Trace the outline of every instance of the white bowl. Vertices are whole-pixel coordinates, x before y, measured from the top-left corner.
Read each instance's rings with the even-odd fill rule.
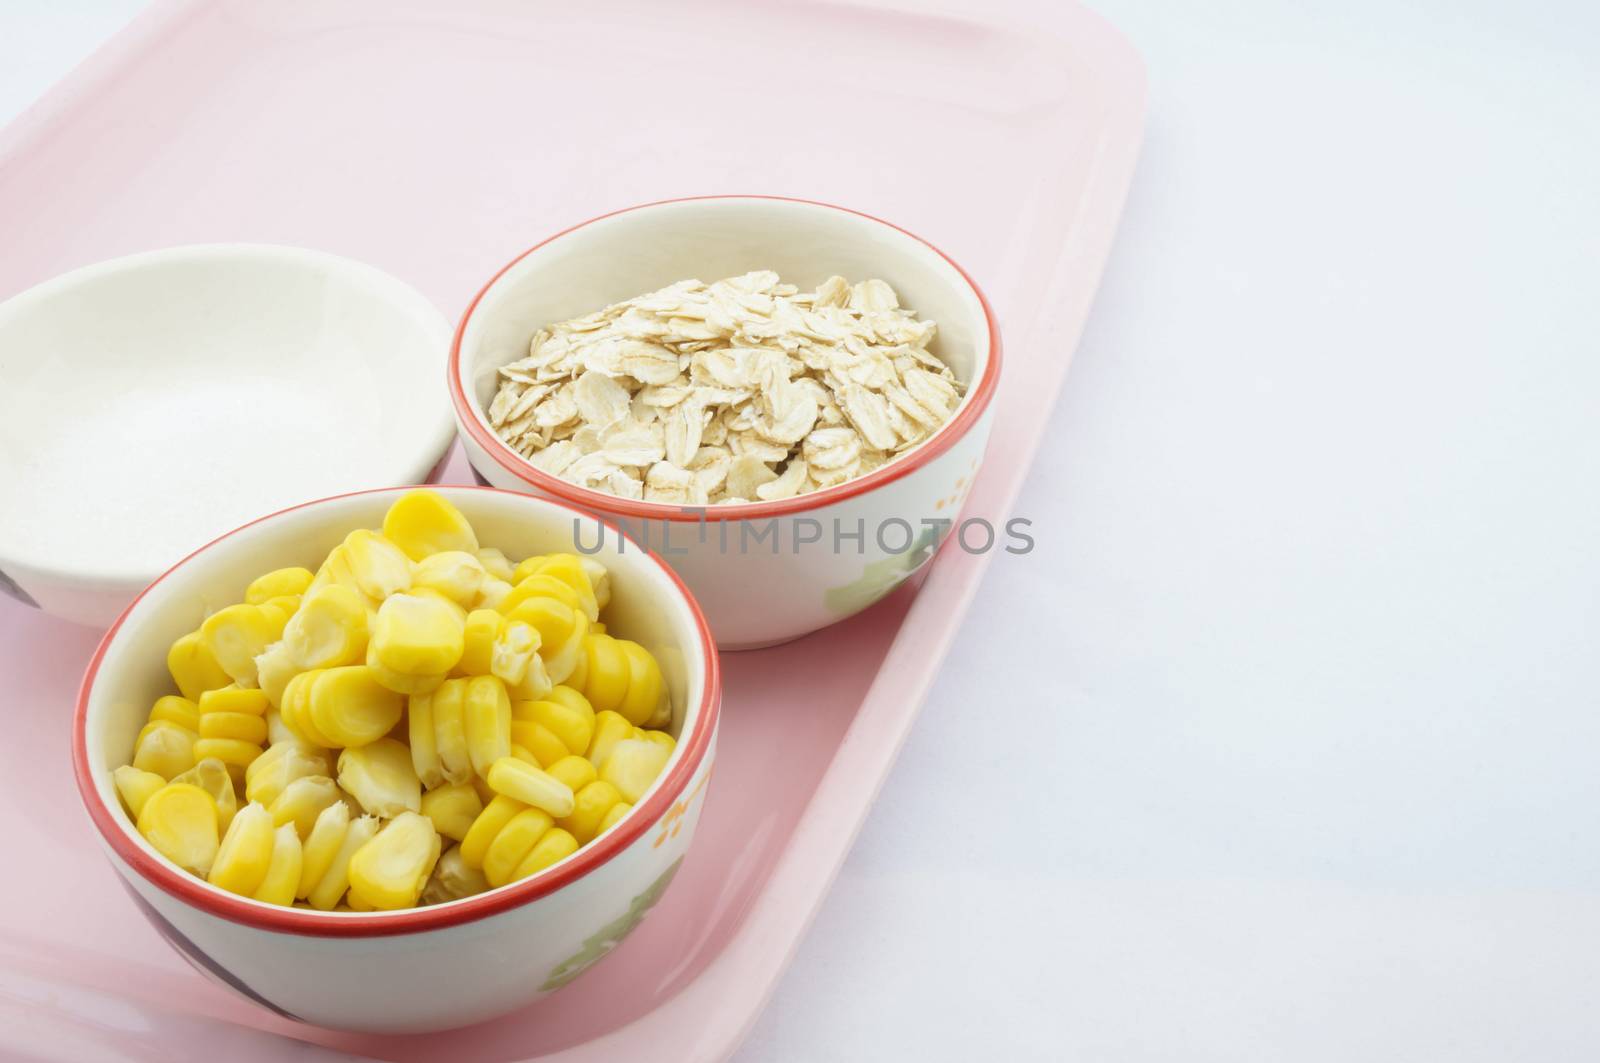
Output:
[[[171,865],[133,828],[114,791],[110,773],[127,760],[153,700],[172,689],[164,663],[168,645],[201,622],[206,604],[239,599],[249,578],[273,567],[313,564],[355,527],[376,527],[402,488],[325,499],[278,513],[229,533],[188,558],[147,588],[110,629],[87,669],[74,720],[73,758],[78,787],[105,849],[145,916],[198,969],[264,1007],[319,1026],[396,1033],[441,1029],[479,1021],[519,1008],[573,979],[630,931],[668,884],[695,833],[713,760],[720,696],[718,661],[702,614],[672,572],[638,548],[597,554],[612,574],[608,628],[644,644],[660,661],[673,704],[674,753],[656,783],[615,827],[565,860],[529,878],[464,900],[390,913],[322,912],[269,905],[227,893]],[[483,542],[516,557],[570,550],[575,512],[558,503],[474,487],[439,487],[473,524]]]
[[[721,649],[746,649],[783,642],[850,616],[887,594],[931,557],[967,495],[987,443],[1001,356],[998,325],[982,294],[966,274],[934,246],[886,222],[850,210],[818,203],[761,196],[720,196],[662,202],[609,214],[566,230],[522,254],[492,279],[469,307],[456,332],[448,381],[466,454],[482,483],[563,499],[625,527],[678,571],[702,605]],[[537,329],[689,277],[708,282],[757,269],[775,269],[784,281],[808,288],[837,273],[853,281],[876,277],[890,283],[905,304],[940,326],[932,350],[968,389],[952,418],[921,446],[864,477],[788,500],[699,508],[627,500],[572,484],[535,468],[496,437],[484,412],[498,387],[497,368],[523,356]]]
[[[311,497],[423,481],[448,449],[452,421],[436,385],[450,336],[447,320],[417,291],[374,268],[328,254],[287,247],[229,244],[180,247],[121,258],[72,271],[0,303],[0,585],[0,589],[63,618],[104,626],[145,584],[196,547],[251,518]]]

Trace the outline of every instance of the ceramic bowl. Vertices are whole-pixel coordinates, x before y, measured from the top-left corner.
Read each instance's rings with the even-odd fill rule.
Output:
[[[449,324],[420,293],[374,268],[328,254],[286,247],[230,244],[178,247],[112,260],[70,272],[0,303],[0,499],[0,589],[60,617],[104,627],[157,574],[195,548],[249,519],[311,497],[423,481],[443,456],[451,440],[451,415],[436,386],[449,341]]]
[[[852,615],[885,595],[928,560],[958,513],[985,451],[1002,356],[995,317],[973,281],[936,247],[886,222],[832,205],[767,197],[727,196],[662,202],[613,213],[568,229],[519,256],[488,283],[465,312],[451,351],[448,383],[467,456],[482,483],[562,499],[623,526],[677,570],[705,609],[718,645],[729,650],[781,643]],[[485,412],[498,386],[497,368],[525,355],[530,339],[542,327],[687,278],[711,281],[757,269],[775,269],[784,280],[807,290],[835,273],[853,281],[879,277],[894,287],[902,303],[940,326],[930,350],[948,364],[967,390],[951,420],[917,449],[859,479],[787,500],[698,508],[627,500],[569,483],[535,468],[495,436]],[[597,525],[585,537],[591,546],[600,533]]]
[[[136,831],[114,793],[111,771],[127,760],[152,701],[172,688],[164,663],[168,645],[203,619],[204,604],[238,599],[250,578],[273,567],[314,564],[355,527],[376,527],[400,489],[339,496],[286,510],[230,532],[186,559],[149,586],[112,626],[87,668],[76,711],[72,752],[78,787],[103,846],[143,914],[195,967],[265,1008],[318,1026],[398,1033],[455,1027],[512,1011],[564,985],[605,954],[633,928],[669,884],[694,834],[712,764],[720,697],[717,657],[703,617],[675,574],[641,549],[609,550],[596,555],[612,573],[612,599],[606,614],[612,629],[642,643],[659,658],[671,695],[677,748],[656,783],[616,827],[552,868],[515,883],[461,901],[390,913],[324,912],[268,905],[224,892],[166,862]],[[475,527],[482,541],[516,557],[571,549],[575,513],[563,505],[523,495],[471,487],[440,487]]]

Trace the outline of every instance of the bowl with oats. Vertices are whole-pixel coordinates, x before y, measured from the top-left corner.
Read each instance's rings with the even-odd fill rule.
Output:
[[[953,528],[985,451],[1002,359],[995,315],[971,277],[933,245],[883,220],[828,204],[763,196],[716,196],[647,204],[595,218],[540,242],[495,274],[466,310],[452,344],[447,380],[466,454],[481,483],[565,500],[591,516],[574,532],[580,549],[598,550],[620,527],[675,568],[701,603],[720,648],[737,650],[779,644],[851,616],[882,598],[928,561]]]

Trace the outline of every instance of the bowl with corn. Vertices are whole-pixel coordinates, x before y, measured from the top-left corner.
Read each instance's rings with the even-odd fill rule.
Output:
[[[924,564],[949,534],[985,453],[1002,361],[997,319],[971,277],[934,246],[888,222],[834,205],[765,196],[715,196],[655,203],[607,214],[550,237],[511,262],[481,289],[457,326],[447,380],[466,456],[483,484],[561,499],[628,530],[675,568],[701,603],[720,648],[745,649],[781,643],[848,617],[886,595]]]
[[[397,1033],[451,1028],[506,1013],[560,988],[600,959],[634,927],[668,886],[695,833],[713,760],[720,692],[716,652],[702,613],[677,576],[651,554],[624,540],[589,554],[573,551],[576,511],[552,501],[484,488],[448,487],[346,494],[282,511],[221,536],[158,578],[116,620],[92,658],[79,695],[73,735],[74,775],[99,839],[143,915],[198,969],[273,1012],[320,1026]]]

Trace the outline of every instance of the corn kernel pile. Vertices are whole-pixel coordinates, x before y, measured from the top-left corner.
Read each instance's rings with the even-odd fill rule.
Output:
[[[642,645],[608,635],[599,618],[610,598],[609,576],[599,561],[570,554],[536,556],[514,564],[495,548],[482,548],[466,518],[441,495],[417,489],[395,501],[379,530],[357,529],[316,570],[285,568],[266,573],[247,586],[243,602],[219,610],[172,645],[166,662],[179,692],[156,699],[128,764],[113,772],[115,788],[142,835],[173,863],[225,890],[264,902],[328,910],[392,910],[459,899],[533,874],[570,855],[615,825],[652,784],[671,756],[670,705],[659,664]]]

